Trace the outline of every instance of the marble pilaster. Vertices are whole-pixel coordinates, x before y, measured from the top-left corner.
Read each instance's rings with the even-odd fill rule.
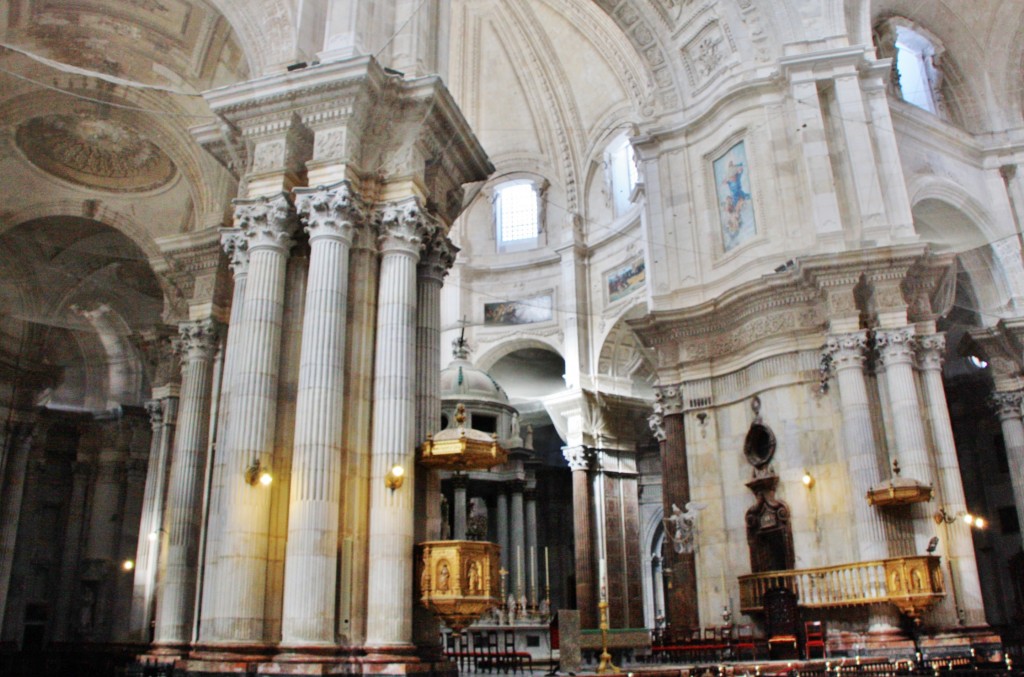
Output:
[[[689,473],[683,411],[684,396],[681,385],[662,386],[656,390],[651,426],[660,442],[663,485],[663,515],[672,515],[672,505],[685,506],[690,500]],[[668,625],[681,633],[682,629],[700,626],[699,617],[696,572],[696,560],[693,553],[677,553],[674,548],[664,548],[666,580],[671,581],[666,595],[666,617]]]
[[[366,209],[347,181],[328,187],[296,190],[296,208],[306,225],[311,251],[306,291],[298,387],[285,564],[282,644],[289,646],[326,646],[335,644],[335,622],[339,521],[344,450],[342,446],[345,344],[349,273],[348,262],[354,229],[366,219]]]
[[[222,491],[222,521],[214,614],[201,628],[203,642],[243,645],[264,644],[264,611],[270,492],[258,483],[251,485],[246,480],[246,469],[255,465],[272,472],[276,404],[286,265],[295,227],[294,212],[286,196],[281,194],[275,197],[236,200],[235,220],[247,237],[249,260],[239,339],[240,358],[231,385],[230,414]]]
[[[204,468],[208,446],[209,416],[212,380],[211,364],[218,344],[218,331],[212,319],[181,323],[180,335],[183,352],[180,408],[168,483],[166,508],[163,523],[167,536],[165,566],[159,585],[154,643],[163,647],[185,647],[191,639],[197,567],[196,555],[200,529]]]
[[[590,470],[593,460],[593,451],[582,446],[563,447],[563,454],[572,473],[576,588],[577,607],[579,611],[580,627],[588,629],[597,628],[598,622],[596,586],[594,572],[594,558],[591,517]]]

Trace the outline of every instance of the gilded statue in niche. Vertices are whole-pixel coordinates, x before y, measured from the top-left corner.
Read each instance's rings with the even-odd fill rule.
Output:
[[[441,560],[438,565],[437,582],[436,590],[439,592],[445,593],[450,591],[450,572],[448,562],[445,560]]]

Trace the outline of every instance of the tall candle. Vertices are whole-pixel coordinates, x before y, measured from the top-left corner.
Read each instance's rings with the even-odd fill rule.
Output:
[[[607,591],[607,579],[606,560],[602,557],[599,562],[599,576],[600,596],[602,600],[606,599]]]
[[[536,547],[531,545],[530,550],[530,567],[531,603],[536,603],[538,582],[537,577],[537,570]]]
[[[522,547],[517,545],[517,596],[521,597],[524,596],[524,567]]]
[[[549,594],[550,587],[549,564],[549,549],[546,545],[544,550],[545,562],[545,588],[546,594]]]

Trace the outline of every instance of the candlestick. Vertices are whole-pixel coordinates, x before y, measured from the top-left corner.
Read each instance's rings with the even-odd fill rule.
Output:
[[[544,549],[545,565],[545,589],[550,590],[549,560],[549,549],[546,545]]]

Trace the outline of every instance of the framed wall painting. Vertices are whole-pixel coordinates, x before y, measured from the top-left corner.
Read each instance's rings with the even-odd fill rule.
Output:
[[[528,324],[549,321],[553,318],[553,299],[551,294],[545,294],[523,299],[488,303],[484,303],[484,322],[485,326]]]
[[[638,258],[627,265],[613,270],[605,276],[609,303],[614,302],[628,295],[637,289],[645,285],[646,281],[645,263],[643,258]]]
[[[723,252],[728,252],[753,238],[757,233],[748,165],[744,141],[739,141],[712,162],[719,213]]]

